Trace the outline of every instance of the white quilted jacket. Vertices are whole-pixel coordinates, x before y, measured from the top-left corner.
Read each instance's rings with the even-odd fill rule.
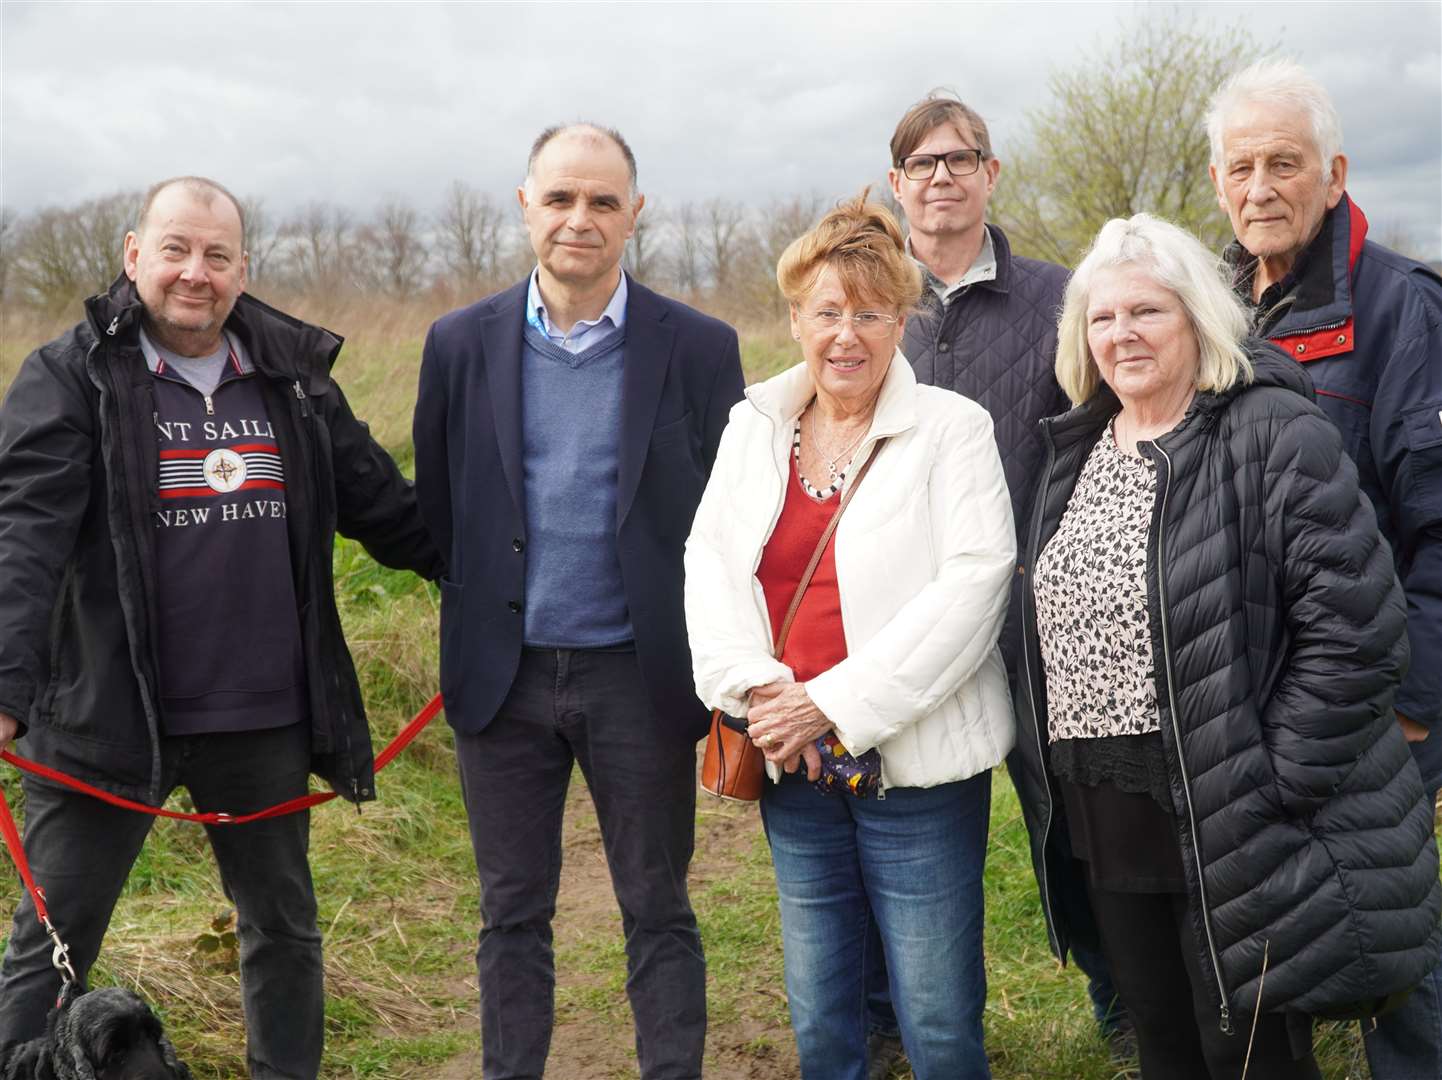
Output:
[[[1015,741],[1006,675],[996,644],[1016,563],[1010,500],[987,411],[949,390],[918,385],[908,361],[898,351],[883,383],[870,431],[857,455],[852,475],[885,435],[887,442],[838,526],[834,546],[848,659],[807,683],[807,690],[853,755],[879,747],[885,785],[925,787],[966,778],[1001,763]],[[783,506],[795,420],[814,395],[811,377],[804,363],[750,389],[734,408],[686,546],[685,606],[698,695],[708,706],[745,717],[750,689],[794,675],[771,655],[770,624],[756,568]]]

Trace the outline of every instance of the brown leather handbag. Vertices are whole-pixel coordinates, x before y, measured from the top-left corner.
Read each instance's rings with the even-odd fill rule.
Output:
[[[702,792],[730,801],[755,801],[760,798],[765,778],[765,756],[747,735],[747,722],[716,709],[713,713],[702,764],[700,784]],[[872,452],[845,491],[798,583],[782,624],[773,653],[775,657],[782,657],[793,621],[805,592],[843,513],[886,440],[878,440]]]

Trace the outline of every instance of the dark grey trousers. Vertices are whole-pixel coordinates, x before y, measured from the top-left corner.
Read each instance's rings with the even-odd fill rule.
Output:
[[[478,954],[484,1080],[531,1080],[542,1076],[550,1046],[554,1015],[554,961],[551,926],[560,880],[563,814],[573,763],[579,763],[591,791],[613,885],[622,915],[628,966],[627,991],[635,1021],[638,1059],[643,1080],[693,1080],[700,1077],[705,1034],[705,967],[699,933],[687,892],[686,876],[694,845],[695,747],[656,719],[633,651],[525,649],[511,692],[490,725],[478,735],[456,734],[457,757],[481,886],[481,927]]]
[[[308,859],[308,812],[245,825],[206,827],[226,894],[236,906],[249,1070],[253,1080],[314,1080],[319,1070],[323,1038],[323,982],[321,944]],[[154,819],[26,776],[24,845],[38,884],[45,890],[52,921],[69,946],[72,963],[82,980],[97,957],[114,908]],[[310,734],[306,723],[267,731],[168,738],[162,744],[164,791],[186,786],[198,810],[247,813],[306,793],[309,772]],[[28,893],[15,912],[12,934],[0,970],[0,1044],[41,1036],[61,982],[51,963],[51,945],[38,921]]]

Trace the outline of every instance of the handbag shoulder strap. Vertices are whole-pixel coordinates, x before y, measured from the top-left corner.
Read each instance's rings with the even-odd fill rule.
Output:
[[[886,441],[886,436],[877,440],[870,455],[845,490],[838,506],[828,523],[800,579],[782,624],[774,650],[774,656],[779,659],[783,653],[795,615],[827,546],[835,532],[842,515]]]

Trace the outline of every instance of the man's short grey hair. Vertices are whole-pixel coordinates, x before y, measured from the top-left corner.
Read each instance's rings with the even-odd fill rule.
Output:
[[[543,130],[534,140],[528,157],[526,177],[528,181],[533,177],[535,165],[541,153],[550,142],[562,135],[577,134],[589,136],[599,142],[610,141],[619,149],[627,165],[630,185],[630,194],[634,198],[638,191],[636,158],[630,146],[618,130],[589,122],[576,122],[568,124],[553,125]]]
[[[206,177],[188,175],[168,178],[152,185],[145,194],[137,217],[135,231],[143,234],[153,204],[159,195],[173,186],[182,186],[193,196],[209,207],[217,196],[228,200],[236,210],[241,225],[242,249],[246,249],[246,216],[241,201],[228,189],[218,182]]]
[[[1198,390],[1219,392],[1252,380],[1252,369],[1241,343],[1248,332],[1248,320],[1219,260],[1190,233],[1167,221],[1142,212],[1128,219],[1114,218],[1103,226],[1066,286],[1058,336],[1056,380],[1075,405],[1090,400],[1103,382],[1087,341],[1087,312],[1093,281],[1098,270],[1136,266],[1178,297],[1195,334],[1199,351]]]
[[[1230,77],[1211,98],[1205,120],[1213,165],[1222,165],[1224,129],[1229,116],[1241,107],[1250,104],[1268,104],[1300,110],[1309,119],[1312,139],[1320,155],[1324,171],[1330,171],[1333,161],[1342,152],[1342,131],[1340,118],[1328,92],[1305,68],[1291,59],[1269,58],[1257,62]]]

